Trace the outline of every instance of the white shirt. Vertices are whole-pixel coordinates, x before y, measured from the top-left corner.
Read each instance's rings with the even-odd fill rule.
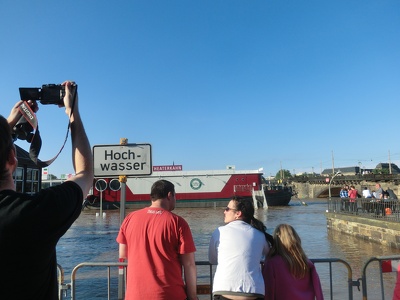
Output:
[[[369,189],[364,189],[362,192],[364,198],[371,198],[372,196]]]
[[[269,251],[269,246],[263,233],[245,222],[240,220],[236,220],[218,228],[213,233],[210,241],[209,250],[209,260],[211,264],[218,264],[214,277],[213,288],[213,292],[227,291],[245,293],[252,293],[265,295],[265,288],[260,263],[265,257]]]

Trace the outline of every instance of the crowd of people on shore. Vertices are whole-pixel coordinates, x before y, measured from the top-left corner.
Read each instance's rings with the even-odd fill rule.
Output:
[[[371,191],[368,187],[364,187],[360,194],[353,184],[350,187],[346,185],[342,187],[339,194],[341,199],[341,209],[344,211],[356,212],[357,208],[357,198],[361,198],[366,201],[370,203],[383,203],[395,201],[398,201],[398,198],[394,191],[388,187],[386,190],[383,189],[380,183],[375,183],[375,190]]]
[[[379,183],[376,183],[375,186],[376,190],[371,191],[368,187],[364,187],[360,194],[357,189],[355,189],[354,185],[349,186],[347,185],[343,186],[340,191],[340,198],[348,198],[353,200],[357,198],[366,198],[371,199],[371,201],[382,201],[388,200],[392,201],[394,200],[398,200],[398,198],[394,191],[388,187],[385,191],[383,189]]]

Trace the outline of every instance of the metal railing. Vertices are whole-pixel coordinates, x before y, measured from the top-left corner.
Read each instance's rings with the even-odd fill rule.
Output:
[[[347,284],[348,298],[349,300],[353,300],[353,286],[356,286],[360,291],[359,287],[360,285],[359,280],[355,281],[353,281],[352,276],[352,270],[350,265],[345,261],[341,259],[333,258],[326,258],[322,259],[309,259],[315,264],[327,263],[329,267],[329,293],[330,297],[329,299],[333,300],[334,298],[333,272],[332,265],[334,263],[339,263],[343,265],[347,270]]]
[[[111,299],[112,295],[112,288],[116,289],[117,284],[119,289],[120,288],[119,284],[120,278],[117,279],[118,275],[116,273],[112,274],[111,269],[113,268],[118,269],[122,268],[126,271],[127,264],[120,262],[116,263],[112,262],[85,262],[77,265],[73,270],[71,274],[71,281],[69,284],[64,283],[64,272],[61,266],[59,266],[59,300],[67,299],[67,291],[70,290],[72,300],[78,300],[77,291],[78,287],[77,283],[78,279],[77,275],[78,271],[84,268],[104,268],[108,271],[103,275],[107,281],[107,299]],[[328,280],[329,288],[325,286],[325,288],[329,289],[329,299],[333,300],[335,292],[339,284],[343,288],[343,284],[339,283],[334,279],[333,264],[340,266],[343,266],[347,274],[346,278],[347,286],[343,293],[348,294],[348,299],[353,300],[353,287],[355,286],[359,288],[361,280],[353,281],[352,276],[352,270],[349,264],[345,260],[334,258],[325,258],[323,259],[310,259],[315,265],[326,264],[328,265],[329,282]],[[197,289],[198,295],[209,295],[210,299],[211,300],[213,299],[212,292],[213,276],[215,271],[215,266],[210,264],[208,261],[196,261],[196,265],[200,267],[198,270],[198,282]],[[100,276],[97,272],[96,275],[84,275],[82,279],[86,279]],[[98,293],[99,293],[99,289],[90,284],[90,288]],[[124,272],[123,282],[125,287],[126,279],[126,272]],[[118,290],[118,299],[123,299],[123,295],[121,296]],[[201,270],[200,271],[201,266],[206,267],[206,270]],[[114,290],[114,295],[116,294]]]
[[[400,256],[380,256],[378,257],[373,257],[368,260],[364,265],[362,272],[362,278],[360,279],[362,282],[362,286],[363,300],[367,300],[368,299],[367,290],[368,286],[367,281],[367,268],[374,262],[378,262],[379,264],[379,273],[380,293],[381,291],[380,299],[385,300],[385,287],[383,274],[384,272],[382,268],[382,265],[384,262],[397,261],[397,265],[400,260]],[[390,270],[390,272],[398,272],[398,268],[394,268],[393,270]],[[371,272],[368,272],[369,275],[371,275]],[[374,279],[376,280],[376,276]],[[389,298],[392,299],[392,297]],[[384,271],[387,272],[389,271]]]
[[[349,198],[341,198],[333,197],[327,200],[328,206],[328,212],[333,212],[338,214],[355,215],[362,217],[374,219],[378,219],[387,221],[398,222],[400,221],[400,201],[396,200],[385,200],[377,201],[371,198],[357,198],[355,202],[351,202]]]
[[[124,282],[123,286],[126,286],[126,271],[127,263],[123,262],[113,263],[115,262],[85,262],[77,265],[73,270],[71,274],[71,285],[70,283],[71,291],[71,300],[73,300],[77,299],[76,296],[76,279],[78,270],[79,270],[84,267],[105,267],[107,270],[107,299],[111,299],[111,268],[116,268],[120,269],[121,267],[125,270],[123,278]]]

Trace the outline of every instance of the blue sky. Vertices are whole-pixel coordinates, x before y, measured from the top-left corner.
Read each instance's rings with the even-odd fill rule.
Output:
[[[400,165],[399,123],[400,91],[400,1],[340,0],[335,1],[259,0],[145,1],[16,1],[3,1],[0,13],[0,32],[1,36],[0,63],[1,114],[8,115],[10,108],[19,98],[18,87],[39,87],[45,83],[60,83],[68,78],[78,82],[80,107],[91,145],[118,144],[121,137],[126,137],[130,143],[151,143],[153,152],[153,165],[183,164],[184,170],[224,169],[226,165],[235,165],[237,169],[263,169],[266,175],[275,175],[281,166],[293,172],[318,172],[326,168],[352,166],[372,167],[389,160]],[[37,115],[43,141],[40,157],[43,161],[52,158],[59,150],[64,140],[68,120],[61,108],[41,105]],[[69,140],[61,155],[49,168],[49,172],[56,175],[72,173]],[[18,145],[28,150],[29,144],[18,140]]]

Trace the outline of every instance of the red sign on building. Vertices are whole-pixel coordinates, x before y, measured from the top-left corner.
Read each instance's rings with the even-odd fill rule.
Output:
[[[162,171],[182,171],[182,165],[167,165],[163,166],[153,166],[153,172]]]

